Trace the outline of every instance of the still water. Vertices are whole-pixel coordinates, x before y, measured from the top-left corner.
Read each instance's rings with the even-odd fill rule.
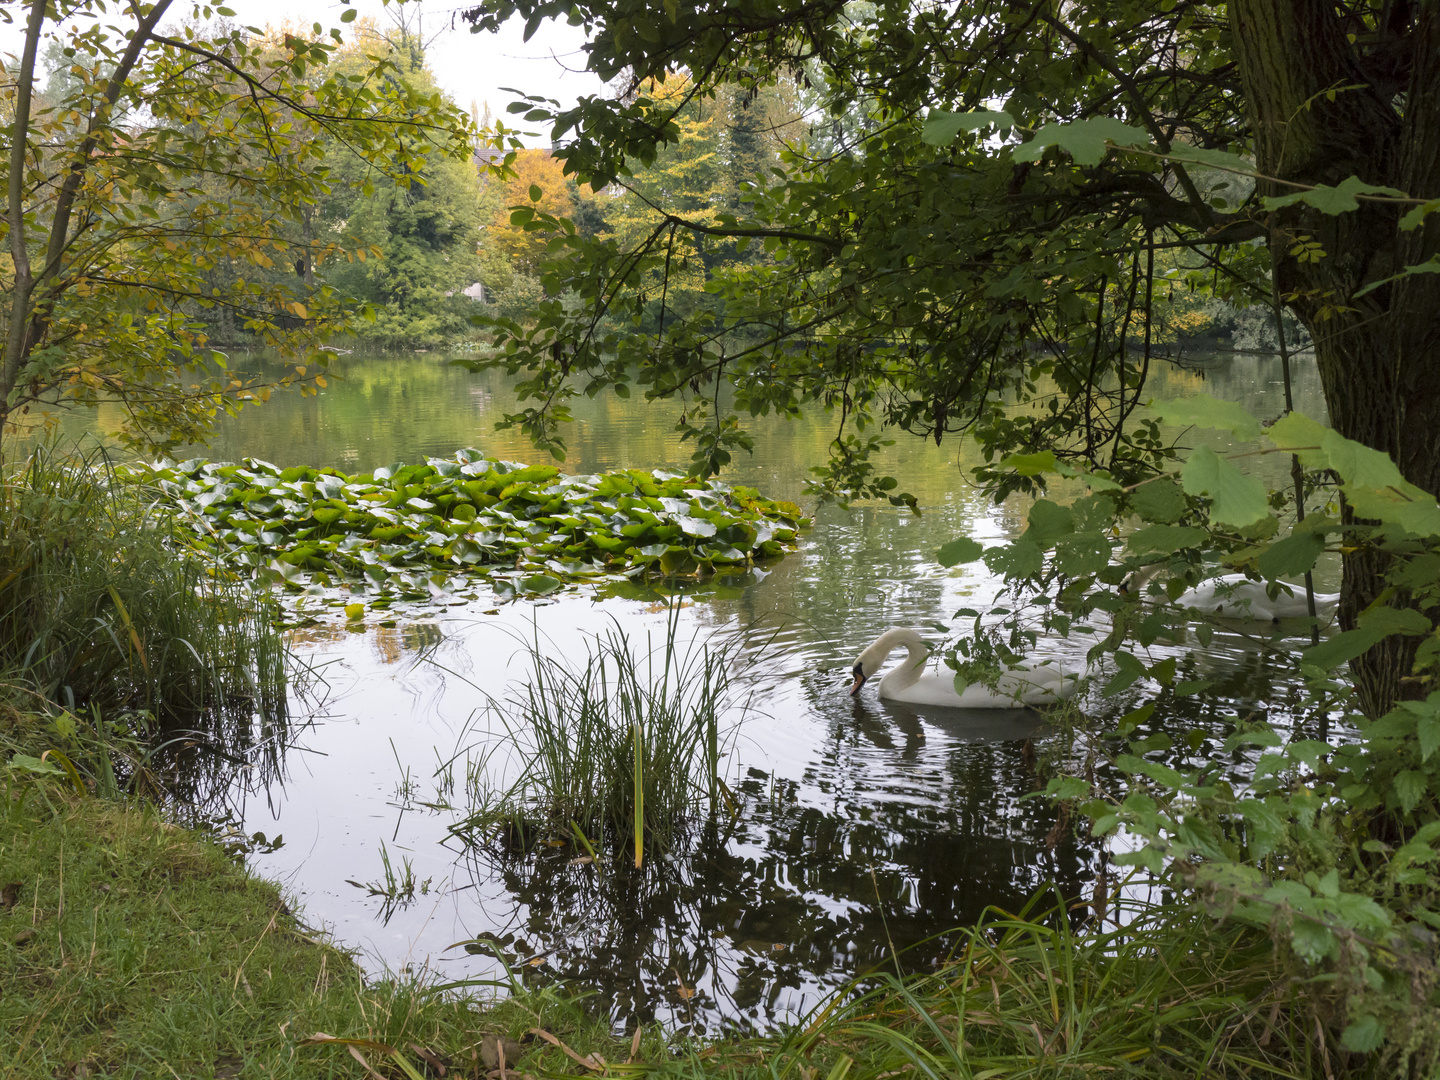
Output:
[[[653,862],[642,875],[602,874],[567,848],[523,856],[459,844],[446,829],[460,814],[436,806],[461,800],[466,760],[504,771],[506,758],[484,705],[525,674],[527,641],[563,657],[585,656],[587,637],[616,625],[637,642],[664,637],[668,608],[657,596],[597,599],[580,593],[500,605],[490,596],[363,630],[331,615],[294,635],[293,650],[312,675],[293,709],[311,720],[295,733],[279,781],[235,784],[234,800],[244,831],[285,838],[279,849],[250,856],[256,871],[284,882],[312,921],[360,952],[370,970],[423,970],[442,981],[503,977],[494,949],[529,983],[561,979],[592,989],[617,1026],[658,1018],[679,1026],[761,1028],[798,1017],[830,989],[882,963],[922,968],[947,952],[952,930],[994,906],[1015,911],[1049,881],[1070,897],[1090,895],[1103,852],[1038,798],[1039,763],[1063,749],[1062,736],[1034,712],[959,712],[880,704],[871,688],[853,700],[846,692],[854,656],[887,627],[950,625],[956,609],[994,606],[1001,586],[979,563],[946,571],[934,559],[940,545],[962,534],[992,544],[1022,530],[1028,499],[991,506],[966,481],[979,456],[964,442],[936,445],[902,437],[883,463],[920,502],[921,516],[876,504],[822,508],[795,554],[683,600],[681,639],[733,645],[733,672],[750,708],[733,710],[733,750],[724,775],[742,803],[733,821],[700,826],[686,855]],[[208,456],[364,470],[475,446],[505,459],[539,460],[519,436],[493,427],[516,403],[501,375],[473,375],[428,354],[344,359],[332,384],[316,398],[280,397],[224,423]],[[1199,731],[1196,754],[1215,753],[1238,712],[1284,713],[1287,688],[1272,679],[1265,650],[1239,635],[1220,634],[1188,671],[1216,680],[1212,696],[1176,707],[1156,724]],[[666,407],[609,398],[579,399],[566,469],[584,473],[619,467],[685,469],[688,459]],[[807,469],[823,460],[832,422],[820,415],[800,422],[760,422],[755,456],[741,459],[728,479],[803,504]],[[1194,371],[1166,366],[1152,385],[1156,398],[1206,391],[1273,417],[1284,407],[1277,359],[1235,356]],[[1089,640],[1042,642],[1037,654],[1079,672]],[[1317,375],[1297,360],[1297,407],[1323,418]],[[386,882],[386,861],[394,877],[412,876],[414,895],[397,904],[369,890]],[[1107,717],[1125,706],[1096,699],[1086,707]],[[1282,484],[1285,462],[1265,460],[1272,484]],[[475,954],[457,945],[480,937],[491,943]]]

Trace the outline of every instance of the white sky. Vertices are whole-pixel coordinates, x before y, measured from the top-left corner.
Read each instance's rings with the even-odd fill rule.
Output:
[[[473,5],[443,0],[409,0],[403,8],[412,25],[418,11],[424,37],[431,40],[426,55],[439,83],[466,110],[472,101],[489,105],[492,113],[514,125],[519,119],[505,115],[505,107],[513,98],[500,88],[511,87],[571,104],[581,95],[602,93],[603,83],[583,71],[583,31],[561,23],[545,23],[528,42],[522,42],[523,23],[514,21],[497,34],[471,34],[457,13]],[[349,31],[339,20],[345,6],[338,2],[308,2],[304,0],[219,0],[235,12],[238,21],[249,26],[279,25],[286,21],[306,27],[315,22]],[[0,52],[18,54],[21,48],[26,5],[12,5],[10,11],[16,22],[0,26]],[[396,4],[387,7],[379,0],[354,0],[359,16],[372,16],[381,27],[391,25]],[[191,4],[177,1],[172,8],[174,22],[188,16]],[[539,137],[526,142],[548,143],[548,132],[538,132]],[[453,16],[456,28],[450,29]]]

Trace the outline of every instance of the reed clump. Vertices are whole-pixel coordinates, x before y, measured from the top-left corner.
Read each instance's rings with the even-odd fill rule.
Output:
[[[491,699],[485,714],[499,723],[503,739],[478,755],[467,752],[469,811],[451,830],[466,839],[499,833],[522,848],[543,837],[562,838],[597,857],[600,848],[633,850],[634,866],[642,865],[645,849],[665,850],[674,846],[692,823],[734,802],[719,773],[730,746],[726,716],[745,714],[745,705],[734,702],[725,646],[680,642],[673,613],[663,641],[641,651],[618,626],[594,637],[582,662],[553,656],[537,641],[529,644],[529,678],[504,699]],[[511,781],[497,787],[489,778],[497,745],[519,759]]]
[[[212,726],[228,713],[274,718],[284,712],[285,646],[273,626],[270,600],[250,583],[216,571],[211,563],[183,546],[167,515],[156,508],[147,489],[119,482],[101,450],[75,456],[44,445],[0,475],[0,677],[20,715],[41,712],[133,717],[136,724]]]

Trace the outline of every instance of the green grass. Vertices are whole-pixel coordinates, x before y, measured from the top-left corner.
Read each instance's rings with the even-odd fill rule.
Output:
[[[518,1068],[536,1077],[586,1074],[568,1054],[528,1033],[543,1028],[607,1076],[816,1080],[1111,1076],[1277,1078],[1396,1074],[1393,1060],[1344,1054],[1322,981],[1285,958],[1265,932],[1219,921],[1185,905],[1131,906],[1083,930],[1061,911],[991,912],[984,924],[967,930],[949,961],[926,975],[865,974],[792,1028],[754,1038],[674,1039],[659,1025],[645,1025],[631,1059],[634,1030],[614,1032],[584,1012],[585,987],[521,988],[497,1005],[491,983],[435,988],[425,974],[366,982],[349,956],[292,916],[275,886],[253,878],[205,837],[171,826],[152,809],[80,796],[64,783],[9,770],[0,775],[0,887],[9,887],[0,910],[0,1080],[108,1075],[122,1077],[359,1077],[368,1075],[343,1042],[316,1042],[317,1033],[352,1041],[379,1076],[411,1079],[427,1074],[420,1048],[463,1077],[486,1073],[480,1057],[487,1034],[527,1041]]]
[[[154,491],[118,483],[103,452],[71,457],[52,447],[41,447],[0,476],[0,678],[15,688],[25,708],[66,709],[73,713],[97,709],[112,720],[146,713],[162,726],[247,727],[254,715],[271,720],[284,713],[284,646],[270,622],[272,608],[263,590],[215,570],[208,560],[178,546],[171,519],[153,506]]]
[[[731,702],[725,649],[677,642],[678,626],[673,609],[664,640],[639,653],[625,633],[615,627],[595,637],[582,664],[555,657],[538,641],[530,645],[530,676],[523,688],[502,701],[492,700],[486,714],[498,720],[505,738],[499,746],[520,756],[517,778],[501,791],[486,787],[486,762],[468,761],[468,816],[453,830],[470,840],[500,832],[522,847],[544,837],[560,837],[592,853],[624,850],[638,868],[647,849],[672,849],[693,822],[731,802],[718,770],[728,747],[721,720]]]
[[[342,1045],[304,1044],[316,1032],[370,1042],[359,1050],[385,1076],[407,1076],[400,1059],[417,1070],[422,1061],[412,1044],[450,1061],[468,1076],[487,1032],[522,1037],[534,1026],[593,1048],[613,1051],[603,1028],[585,1019],[574,998],[550,992],[530,993],[486,1011],[471,1000],[427,991],[417,978],[367,982],[348,954],[296,920],[275,886],[252,877],[205,838],[169,824],[150,808],[75,796],[56,783],[11,775],[0,784],[0,890],[14,884],[0,907],[0,1079],[13,1080],[100,1075],[120,1077],[360,1077],[367,1074]],[[564,1056],[556,1049],[528,1049],[522,1068]]]

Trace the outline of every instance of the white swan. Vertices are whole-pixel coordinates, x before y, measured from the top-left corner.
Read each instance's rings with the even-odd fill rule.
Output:
[[[1015,669],[1001,676],[995,690],[982,685],[968,685],[963,692],[957,692],[953,676],[924,672],[929,652],[922,637],[915,630],[898,628],[886,632],[860,654],[853,667],[855,681],[850,691],[853,696],[881,666],[894,648],[904,647],[909,651],[906,660],[879,682],[880,698],[922,705],[975,709],[995,709],[1055,703],[1074,694],[1078,685],[1078,677],[1065,675],[1053,668]]]
[[[1195,608],[1202,613],[1227,618],[1277,622],[1284,619],[1309,619],[1308,603],[1303,589],[1281,582],[1276,596],[1272,598],[1265,584],[1240,574],[1231,574],[1209,580],[1178,595],[1173,602],[1179,608]],[[1333,616],[1339,601],[1338,594],[1315,593],[1316,617],[1328,621]],[[1122,590],[1128,592],[1138,591],[1158,571],[1158,567],[1146,567],[1131,577]]]

